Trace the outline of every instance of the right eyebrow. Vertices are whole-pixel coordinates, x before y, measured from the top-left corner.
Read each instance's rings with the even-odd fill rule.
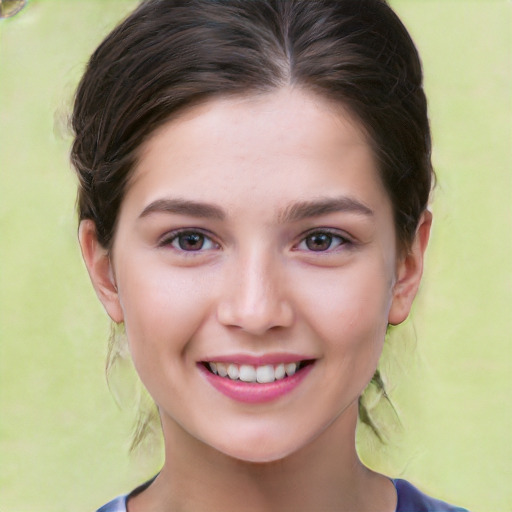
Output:
[[[279,216],[279,221],[283,223],[300,221],[308,218],[320,216],[338,212],[349,212],[370,217],[375,213],[366,205],[352,197],[343,196],[332,198],[328,197],[310,201],[303,201],[291,204],[282,211]]]
[[[145,207],[139,216],[139,218],[143,218],[155,213],[165,213],[178,214],[201,218],[211,218],[217,220],[225,220],[225,214],[223,210],[217,206],[209,203],[200,202],[177,198],[162,198],[154,201]]]

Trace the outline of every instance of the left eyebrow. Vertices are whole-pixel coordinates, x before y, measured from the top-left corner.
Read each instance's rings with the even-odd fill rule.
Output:
[[[154,213],[165,213],[186,215],[199,218],[209,218],[218,220],[222,220],[225,218],[225,214],[223,210],[215,205],[207,203],[187,200],[179,198],[162,198],[154,201],[144,208],[138,218],[142,218]]]
[[[373,216],[374,212],[367,206],[354,198],[348,197],[340,197],[338,198],[323,198],[316,200],[293,203],[287,207],[279,214],[278,219],[280,223],[285,223],[296,222],[308,218],[340,212],[348,212],[366,216]]]

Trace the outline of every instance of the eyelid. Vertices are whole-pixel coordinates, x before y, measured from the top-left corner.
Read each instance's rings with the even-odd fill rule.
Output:
[[[214,235],[208,231],[201,228],[188,227],[186,228],[180,228],[167,232],[158,239],[157,246],[160,247],[171,247],[178,252],[189,254],[196,254],[220,248],[220,244],[215,239]],[[200,249],[196,251],[187,251],[172,246],[172,242],[177,239],[180,235],[189,234],[194,234],[196,233],[201,235],[210,241],[215,246],[211,249]]]
[[[330,253],[334,252],[341,247],[350,246],[354,245],[355,243],[354,239],[349,235],[345,232],[338,229],[333,228],[322,227],[314,228],[309,230],[304,233],[302,233],[297,243],[293,246],[293,250],[304,250],[299,248],[299,246],[306,241],[307,238],[315,234],[328,234],[334,238],[338,238],[342,240],[342,242],[332,249],[330,248],[323,251],[312,251],[308,249],[303,249],[307,252],[310,252],[319,254],[323,254]]]

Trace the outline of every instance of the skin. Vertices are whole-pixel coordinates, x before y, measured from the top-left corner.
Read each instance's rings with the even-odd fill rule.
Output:
[[[394,511],[397,496],[390,480],[363,467],[354,448],[358,399],[376,369],[388,323],[397,324],[406,319],[420,281],[431,219],[427,211],[421,218],[415,239],[408,251],[398,251],[391,204],[379,176],[373,153],[359,124],[342,108],[301,89],[286,88],[258,96],[215,99],[187,111],[158,130],[141,148],[140,159],[124,199],[111,253],[97,243],[93,221],[82,221],[79,234],[83,256],[99,298],[113,321],[124,322],[136,370],[160,409],[167,459],[159,476],[148,489],[128,502],[130,512],[157,510],[260,510],[323,510]],[[200,361],[216,361],[233,354],[265,355],[277,353],[296,354],[315,361],[312,369],[296,389],[274,401],[257,404],[240,403],[215,390],[197,368]],[[180,228],[206,236],[192,251],[176,233]],[[304,209],[305,202],[317,208]]]

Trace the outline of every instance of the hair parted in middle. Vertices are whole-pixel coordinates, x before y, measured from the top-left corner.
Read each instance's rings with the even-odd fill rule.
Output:
[[[373,149],[382,182],[391,200],[399,249],[406,252],[414,238],[420,216],[427,207],[433,175],[431,160],[431,140],[421,65],[415,46],[403,24],[384,0],[146,0],[111,32],[92,55],[77,90],[71,120],[74,137],[71,159],[79,178],[78,202],[79,220],[90,219],[95,223],[97,240],[106,250],[112,248],[119,211],[142,145],[161,126],[187,109],[216,97],[263,94],[285,87],[297,87],[327,99],[347,110],[360,125]],[[360,400],[360,418],[381,437],[364,404]],[[371,383],[386,398],[383,381],[378,370]]]
[[[432,181],[431,142],[419,56],[405,26],[383,0],[146,0],[107,37],[92,56],[77,90],[72,118],[74,137],[71,158],[79,177],[78,209],[80,219],[92,219],[96,225],[98,239],[103,246],[110,248],[121,202],[141,145],[161,125],[178,115],[181,110],[216,96],[257,94],[288,86],[303,88],[342,105],[359,121],[374,149],[383,182],[392,202],[398,239],[402,250],[412,241],[420,215],[427,206]]]

